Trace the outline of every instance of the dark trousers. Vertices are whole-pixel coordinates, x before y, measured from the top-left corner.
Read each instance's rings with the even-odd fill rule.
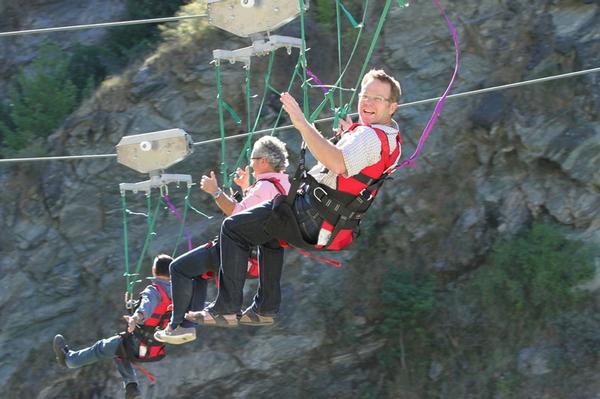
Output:
[[[174,329],[178,326],[189,327],[195,325],[183,318],[187,311],[198,311],[204,309],[207,292],[207,280],[200,278],[201,275],[209,271],[218,272],[220,263],[219,254],[219,245],[209,243],[196,248],[178,257],[171,262],[170,266],[170,270],[172,290],[172,302],[173,306],[170,327]]]
[[[281,300],[280,282],[283,268],[284,252],[277,239],[265,230],[264,226],[272,211],[272,201],[268,201],[225,219],[222,225],[220,237],[221,253],[221,266],[219,274],[219,292],[213,308],[214,312],[221,314],[240,314],[243,300],[243,290],[246,274],[248,252],[254,246],[258,246],[259,273],[260,272],[259,288],[254,298],[253,310],[262,315],[273,316],[278,312]],[[301,196],[296,199],[295,205],[298,221],[303,233],[311,237],[317,237],[320,226],[319,222],[312,219],[308,213],[303,211],[307,208]]]

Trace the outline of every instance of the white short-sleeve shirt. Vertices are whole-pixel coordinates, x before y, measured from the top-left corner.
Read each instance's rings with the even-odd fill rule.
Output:
[[[377,134],[370,126],[357,126],[351,134],[344,134],[336,146],[341,149],[348,176],[352,176],[357,174],[363,169],[378,162],[381,158],[381,143]],[[326,169],[321,163],[317,163],[309,172],[317,181],[330,187],[336,190],[337,175]],[[394,126],[380,125],[372,125],[382,130],[387,136],[390,148],[390,152],[395,150],[397,144],[396,139],[396,135],[399,129],[396,122],[392,120]]]

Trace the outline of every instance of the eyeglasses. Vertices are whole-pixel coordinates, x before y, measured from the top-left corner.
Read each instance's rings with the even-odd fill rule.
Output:
[[[368,100],[375,103],[380,103],[387,102],[391,101],[391,100],[382,96],[376,95],[370,95],[363,93],[359,93],[359,99],[363,101],[367,101]]]
[[[265,158],[263,157],[251,157],[251,160],[259,160]]]

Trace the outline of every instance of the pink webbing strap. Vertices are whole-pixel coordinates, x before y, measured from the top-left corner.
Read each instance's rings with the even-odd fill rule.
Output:
[[[171,213],[175,216],[177,220],[183,223],[183,218],[181,214],[171,201],[168,195],[168,194],[163,196],[163,199],[168,207]],[[184,225],[184,231],[187,239],[188,247],[188,251],[191,251],[193,249],[191,235],[188,229]]]
[[[313,72],[307,67],[306,69],[306,73],[315,83],[315,87],[319,87],[323,92],[325,94],[329,93],[328,92],[327,88]]]
[[[457,31],[438,0],[432,0],[435,5],[444,18],[446,22],[448,29],[452,36],[455,49],[455,67],[450,81],[445,91],[438,101],[431,117],[421,135],[417,147],[413,153],[408,159],[401,162],[397,165],[395,169],[399,169],[405,166],[416,167],[415,161],[422,149],[441,112],[445,102],[446,98],[450,91],[453,85],[459,69],[460,63],[460,49]]]

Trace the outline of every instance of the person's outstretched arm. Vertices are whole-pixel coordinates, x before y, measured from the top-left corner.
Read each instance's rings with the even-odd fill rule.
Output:
[[[326,139],[323,136],[315,127],[307,121],[298,103],[289,93],[285,92],[280,97],[284,109],[288,114],[292,123],[301,134],[308,148],[316,159],[332,172],[338,175],[345,175],[347,171],[342,151]]]
[[[217,205],[222,211],[226,216],[230,216],[235,208],[235,201],[226,194],[219,188],[216,177],[214,171],[210,171],[210,176],[203,175],[201,179],[200,186],[202,190],[212,195]]]

